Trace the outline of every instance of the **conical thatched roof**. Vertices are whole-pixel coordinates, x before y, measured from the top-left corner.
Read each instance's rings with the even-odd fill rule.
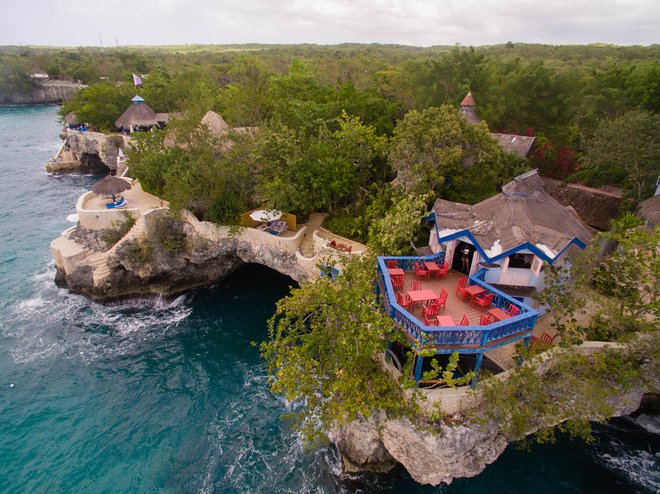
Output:
[[[213,136],[217,137],[221,137],[226,135],[229,129],[228,125],[220,115],[213,111],[208,111],[201,120],[201,124],[206,126]]]
[[[503,192],[472,206],[464,204],[438,199],[433,208],[440,231],[452,231],[469,230],[489,258],[494,258],[528,242],[535,249],[553,259],[576,238],[583,243],[588,242],[593,236],[576,214],[559,203],[544,190],[543,183],[536,170],[517,177],[511,182],[503,187]]]
[[[652,226],[660,225],[660,195],[656,195],[640,203],[638,209],[638,213],[641,218],[645,221],[647,225]]]
[[[118,128],[130,129],[134,126],[151,126],[155,125],[160,121],[164,120],[164,114],[158,114],[147,105],[141,97],[137,96],[132,99],[133,102],[115,122],[115,126]]]
[[[69,112],[64,118],[64,124],[67,125],[74,125],[79,123],[76,114],[72,112]]]

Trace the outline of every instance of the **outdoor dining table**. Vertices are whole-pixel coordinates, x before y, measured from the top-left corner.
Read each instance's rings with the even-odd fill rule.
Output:
[[[415,303],[427,301],[436,299],[438,296],[433,290],[427,289],[422,290],[418,290],[410,291],[406,292],[412,301],[411,312],[414,308]]]
[[[504,311],[498,308],[492,308],[488,310],[488,312],[495,320],[500,321],[504,319],[510,318],[511,316]]]
[[[479,285],[472,285],[467,287],[466,287],[465,291],[471,296],[471,302],[472,302],[475,296],[482,293],[486,291],[487,290]]]
[[[405,273],[403,269],[399,268],[388,268],[388,272],[391,277],[404,276],[405,276]]]
[[[448,315],[440,315],[436,317],[439,326],[449,327],[456,326],[456,324],[452,317]]]
[[[429,271],[431,276],[437,276],[436,272],[440,271],[441,268],[434,262],[424,262],[424,265],[428,271]]]

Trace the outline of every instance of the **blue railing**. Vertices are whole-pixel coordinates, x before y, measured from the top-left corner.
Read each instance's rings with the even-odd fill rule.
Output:
[[[463,353],[480,353],[530,336],[538,316],[538,311],[496,289],[484,281],[486,269],[482,268],[469,278],[468,285],[478,284],[494,294],[492,305],[505,311],[512,304],[522,311],[519,315],[484,326],[465,326],[445,327],[427,326],[397,303],[394,289],[386,265],[386,260],[396,260],[400,269],[411,270],[416,262],[432,261],[439,262],[444,261],[444,251],[432,256],[418,257],[378,257],[379,285],[384,289],[383,304],[390,316],[406,333],[416,349],[435,347],[437,353],[451,353],[459,349]]]

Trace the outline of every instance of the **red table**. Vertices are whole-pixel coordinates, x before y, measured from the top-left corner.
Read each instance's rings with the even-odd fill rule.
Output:
[[[498,308],[493,308],[488,310],[488,312],[496,321],[500,321],[511,317],[510,315]]]
[[[457,326],[455,322],[451,316],[447,315],[438,315],[440,316],[436,316],[437,322],[438,320],[438,325],[441,326],[448,327]]]
[[[413,311],[415,303],[427,301],[436,299],[438,296],[433,290],[427,289],[422,290],[410,291],[406,292],[412,301],[411,312]]]
[[[403,269],[399,268],[388,268],[388,272],[390,275],[391,276],[405,276],[405,273]]]
[[[480,294],[486,291],[487,290],[479,285],[474,285],[466,287],[465,291],[471,296],[471,303],[472,301],[476,295]]]
[[[438,271],[440,271],[440,267],[434,262],[424,262],[424,265],[429,272],[433,275],[434,274]]]

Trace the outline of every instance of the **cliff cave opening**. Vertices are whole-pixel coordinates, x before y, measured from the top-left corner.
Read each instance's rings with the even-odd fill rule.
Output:
[[[80,167],[81,171],[87,171],[91,173],[98,174],[108,174],[111,170],[99,157],[98,153],[82,153],[80,160]]]

